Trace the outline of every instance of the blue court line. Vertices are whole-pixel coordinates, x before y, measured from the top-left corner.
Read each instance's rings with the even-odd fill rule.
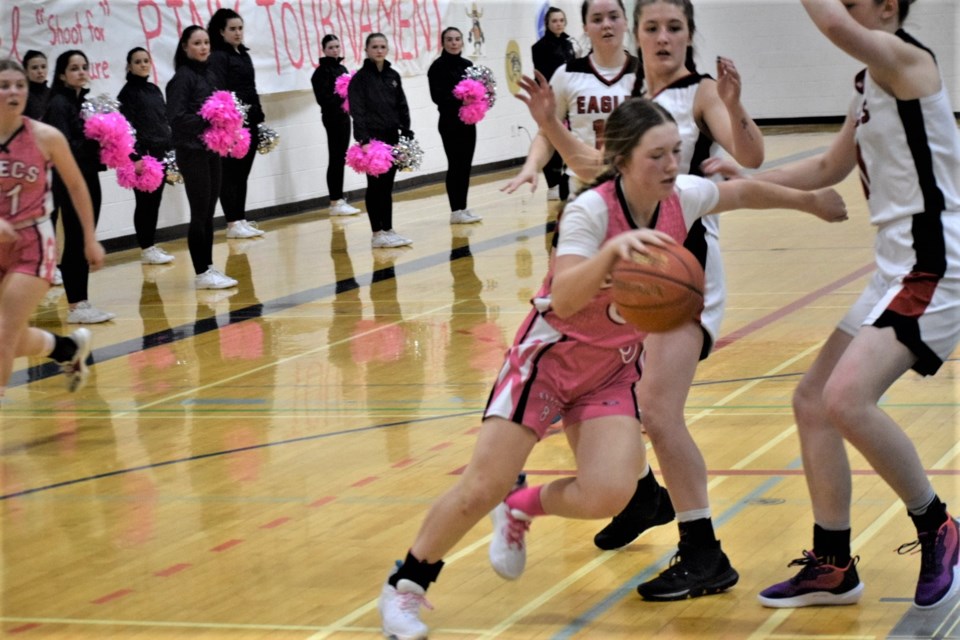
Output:
[[[650,579],[664,569],[676,552],[671,551],[658,559],[650,566],[635,575],[594,606],[581,615],[577,617],[556,634],[552,636],[551,640],[567,640],[583,630],[601,616],[630,594],[640,598],[636,591],[637,585]],[[715,528],[720,528],[733,518],[741,513],[749,503],[766,493],[782,481],[784,477],[775,477],[765,481],[757,488],[736,504],[714,519]],[[796,469],[801,467],[802,459],[798,458],[787,465],[787,469]],[[645,603],[656,607],[658,603]]]
[[[363,287],[392,278],[424,271],[484,252],[511,246],[520,241],[551,233],[556,226],[553,221],[448,250],[397,264],[389,268],[368,272],[361,275],[297,292],[270,301],[258,303],[207,318],[198,318],[195,322],[174,327],[133,339],[100,347],[92,351],[92,362],[99,363],[128,356],[148,348],[187,339],[237,323],[279,313]],[[16,371],[12,374],[8,389],[62,374],[59,365],[50,361],[29,368]]]
[[[0,501],[65,487],[96,480],[182,463],[218,457],[231,454],[268,448],[269,447],[319,440],[332,437],[366,432],[399,426],[405,426],[418,423],[434,422],[449,419],[471,415],[478,415],[480,411],[470,411],[460,413],[409,420],[405,420],[320,434],[306,436],[218,451],[122,469],[102,473],[23,490],[8,494],[0,495]]]

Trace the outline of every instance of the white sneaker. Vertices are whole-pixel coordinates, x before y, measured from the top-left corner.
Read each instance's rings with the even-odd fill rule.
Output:
[[[469,209],[465,209],[452,212],[450,218],[450,224],[469,224],[478,222],[482,220],[482,216],[472,213]]]
[[[529,529],[531,518],[525,513],[517,509],[511,509],[505,502],[501,502],[490,514],[493,521],[493,533],[489,549],[489,559],[494,571],[503,578],[509,580],[514,580],[520,577],[524,571],[526,558],[525,535]]]
[[[433,608],[425,597],[425,590],[419,585],[409,580],[400,579],[396,588],[385,582],[378,603],[378,607],[381,618],[382,630],[385,636],[399,640],[421,640],[426,639],[429,630],[427,626],[420,618],[420,607]]]
[[[339,199],[331,204],[329,212],[329,216],[346,216],[359,214],[361,210],[348,204],[345,199]]]
[[[391,246],[405,246],[412,245],[413,241],[410,239],[400,235],[394,230],[390,229],[383,232],[389,237],[396,243]]]
[[[143,264],[154,265],[168,264],[174,260],[174,257],[155,246],[152,246],[141,251],[141,261]]]
[[[262,232],[247,225],[245,219],[228,224],[226,235],[227,239],[247,239],[262,235]]]
[[[551,187],[547,190],[547,201],[560,201],[559,185]]]
[[[63,281],[61,269],[57,266],[52,282],[52,286],[63,286]]]
[[[96,324],[106,322],[111,320],[115,317],[114,313],[102,311],[92,306],[89,302],[85,300],[77,304],[74,308],[69,310],[67,317],[67,322],[71,324]]]
[[[91,332],[85,328],[79,328],[71,333],[69,337],[76,344],[77,349],[73,357],[70,361],[58,363],[66,379],[66,389],[71,392],[76,392],[85,386],[89,373],[89,368],[86,363],[91,350]]]
[[[255,236],[259,237],[264,235],[264,231],[259,228],[256,222],[244,219],[245,220],[240,221],[248,231],[253,232]]]
[[[207,271],[196,276],[195,281],[195,285],[197,289],[225,289],[237,286],[238,282],[234,279],[227,276],[216,269],[211,265]]]

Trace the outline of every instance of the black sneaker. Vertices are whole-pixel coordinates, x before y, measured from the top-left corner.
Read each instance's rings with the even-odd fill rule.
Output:
[[[613,550],[627,545],[648,529],[671,522],[675,516],[675,512],[667,490],[661,486],[657,486],[656,498],[644,500],[636,492],[622,512],[613,518],[610,523],[595,535],[594,542],[597,547],[603,550]]]
[[[695,549],[682,544],[671,560],[670,565],[656,578],[638,586],[637,590],[642,599],[654,601],[671,601],[716,594],[733,587],[739,581],[739,575],[732,567],[727,557],[719,547],[715,549]]]

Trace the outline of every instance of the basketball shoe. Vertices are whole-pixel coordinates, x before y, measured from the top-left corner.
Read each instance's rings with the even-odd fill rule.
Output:
[[[671,522],[675,516],[675,512],[667,490],[657,484],[653,499],[642,496],[640,491],[635,492],[627,506],[605,527],[595,535],[594,542],[597,547],[603,550],[613,550],[627,545],[648,529]]]
[[[428,638],[428,627],[420,618],[420,611],[421,605],[429,610],[433,608],[426,599],[424,588],[410,580],[401,579],[395,588],[388,581],[384,583],[378,603],[383,633],[386,637],[398,640],[419,640]]]
[[[859,560],[859,556],[852,558],[845,568],[828,564],[816,556],[815,552],[804,550],[803,558],[792,560],[788,566],[803,566],[797,575],[790,579],[767,588],[757,596],[763,606],[774,608],[793,608],[818,605],[848,605],[857,603],[865,587],[858,577],[856,566]]]
[[[531,517],[519,509],[511,509],[504,500],[491,513],[493,524],[493,532],[489,548],[489,557],[491,565],[495,572],[503,578],[509,580],[516,580],[524,572],[526,557],[525,536],[529,529]],[[510,493],[527,486],[525,474],[521,473],[518,478]]]
[[[960,567],[958,567],[958,552],[960,545],[958,538],[958,520],[948,516],[948,520],[935,531],[920,533],[917,541],[903,545],[897,551],[902,554],[908,553],[919,546],[921,553],[921,567],[914,602],[916,608],[925,609],[936,607],[952,597],[960,590]]]
[[[638,586],[637,591],[644,600],[657,601],[671,601],[716,594],[732,587],[738,582],[739,576],[720,547],[710,549],[694,548],[681,542],[678,547],[678,551],[670,561],[670,566],[656,578]]]

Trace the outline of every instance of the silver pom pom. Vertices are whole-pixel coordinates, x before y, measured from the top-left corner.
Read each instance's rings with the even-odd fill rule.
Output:
[[[110,113],[119,111],[120,103],[106,94],[99,94],[101,95],[86,98],[81,107],[81,116],[86,119],[93,115]]]
[[[479,82],[483,84],[486,90],[488,107],[493,107],[496,97],[496,81],[493,73],[491,69],[482,65],[474,65],[466,69],[464,75],[464,79],[471,79]]]
[[[279,134],[271,128],[267,127],[263,122],[258,125],[258,142],[257,151],[261,154],[267,154],[276,148],[279,143]]]
[[[162,161],[165,173],[165,180],[168,184],[173,185],[183,182],[183,179],[178,166],[176,158],[176,154],[174,150],[171,150],[167,152]]]
[[[401,171],[412,171],[420,169],[423,157],[423,151],[417,142],[413,139],[401,136],[398,142],[394,145],[392,152],[395,166]]]

